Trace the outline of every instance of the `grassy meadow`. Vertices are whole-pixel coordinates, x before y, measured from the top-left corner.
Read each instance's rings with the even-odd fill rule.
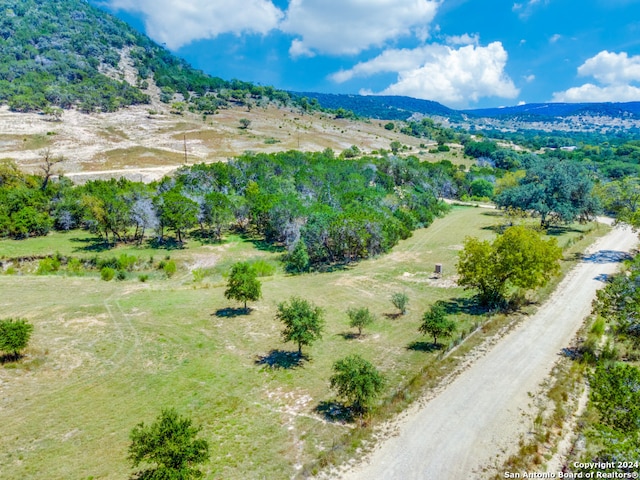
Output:
[[[499,212],[470,207],[454,207],[450,213],[396,246],[389,254],[328,272],[292,276],[284,273],[278,261],[281,254],[264,247],[261,243],[231,235],[221,244],[203,244],[191,238],[184,249],[163,250],[131,245],[105,251],[85,232],[56,233],[23,241],[0,240],[0,259],[53,254],[108,257],[125,253],[157,261],[169,255],[179,268],[171,278],[153,271],[146,282],[138,282],[136,272],[123,281],[101,281],[98,273],[35,275],[35,268],[25,264],[16,273],[0,275],[0,317],[25,317],[36,326],[29,348],[21,362],[0,365],[0,479],[123,479],[132,473],[127,461],[128,434],[139,421],[152,422],[163,407],[174,407],[203,427],[201,435],[209,441],[212,453],[210,462],[205,465],[206,479],[265,479],[290,478],[345,436],[354,426],[331,416],[337,400],[327,384],[334,361],[355,352],[373,362],[388,377],[387,398],[410,382],[426,364],[438,362],[440,352],[432,350],[431,339],[420,335],[417,330],[423,311],[436,300],[448,300],[460,332],[467,332],[486,317],[475,314],[466,301],[471,295],[455,284],[455,261],[466,235],[490,239],[505,221]],[[298,346],[281,342],[281,326],[274,318],[277,304],[293,295],[303,296],[324,308],[327,328],[321,341],[302,350],[308,359],[297,365],[291,354]],[[250,303],[250,314],[241,313],[239,304],[224,299],[225,273],[240,259],[276,266],[274,274],[261,278],[263,299]],[[558,242],[578,252],[607,228],[587,225],[558,230]],[[367,306],[377,317],[360,338],[348,327],[347,308]],[[389,299],[393,292],[406,292],[410,299],[408,314],[399,318]],[[444,265],[443,278],[432,277],[436,262]]]

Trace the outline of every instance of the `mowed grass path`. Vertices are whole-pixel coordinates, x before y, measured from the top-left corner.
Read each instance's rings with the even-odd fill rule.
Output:
[[[28,318],[35,326],[32,342],[22,363],[0,366],[0,479],[123,479],[132,472],[126,460],[129,432],[139,421],[152,422],[162,407],[175,407],[203,427],[202,436],[211,442],[211,461],[205,466],[207,479],[289,478],[351,428],[349,424],[329,421],[315,410],[319,404],[336,400],[327,383],[334,360],[357,352],[377,365],[389,379],[386,396],[401,387],[427,363],[437,361],[437,352],[424,351],[431,340],[417,333],[421,313],[437,299],[466,299],[470,295],[455,285],[455,259],[466,235],[492,239],[495,227],[504,222],[499,213],[458,206],[451,213],[397,246],[390,254],[331,272],[288,277],[280,271],[263,279],[263,299],[253,303],[250,315],[224,316],[224,309],[240,306],[224,299],[224,280],[221,272],[238,259],[260,258],[274,262],[279,254],[257,249],[252,243],[234,237],[221,246],[197,246],[170,252],[181,268],[175,278],[104,283],[95,276],[80,277],[21,275],[0,275],[0,316]],[[302,350],[309,358],[295,368],[271,368],[261,361],[265,356],[272,360],[297,349],[294,344],[283,344],[280,337],[281,326],[274,318],[277,304],[295,294],[323,306],[327,323],[323,340]],[[361,338],[352,338],[345,311],[351,306],[368,306],[378,319]],[[410,296],[409,313],[403,317],[395,317],[390,295],[401,290]],[[0,257],[23,254],[29,243],[0,242]],[[72,234],[53,236],[54,251],[73,252]],[[202,264],[208,267],[209,277],[196,283],[187,268]],[[463,310],[454,317],[463,331],[478,319]],[[100,254],[117,256],[121,251],[148,256],[149,250],[129,247]],[[40,254],[48,252],[45,239],[34,239],[33,248]],[[435,263],[444,264],[444,278],[431,279]],[[579,227],[560,237],[560,244],[581,234]]]

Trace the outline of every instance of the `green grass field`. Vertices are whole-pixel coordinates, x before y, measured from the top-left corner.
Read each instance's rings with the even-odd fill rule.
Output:
[[[126,460],[129,432],[139,421],[151,422],[163,407],[174,407],[193,418],[212,447],[211,461],[205,466],[207,479],[271,479],[292,477],[352,429],[352,425],[328,420],[319,410],[337,400],[327,384],[333,361],[356,352],[373,362],[388,377],[387,398],[412,380],[427,363],[438,362],[438,351],[429,351],[430,340],[416,332],[422,312],[432,303],[443,298],[461,306],[455,317],[461,331],[468,331],[478,319],[463,304],[471,295],[455,285],[455,260],[466,234],[491,239],[496,227],[505,222],[498,212],[469,207],[454,207],[451,213],[397,246],[390,254],[331,272],[289,277],[279,266],[274,275],[263,278],[263,297],[248,315],[239,314],[236,303],[224,299],[224,274],[236,260],[262,260],[275,265],[280,254],[234,235],[220,245],[203,245],[191,239],[186,249],[162,250],[131,246],[104,251],[96,250],[92,238],[81,232],[55,233],[45,238],[0,242],[0,259],[46,254],[117,256],[124,252],[142,257],[170,255],[178,264],[178,273],[170,279],[157,274],[145,283],[134,280],[103,282],[95,272],[84,276],[16,274],[0,276],[1,317],[26,317],[36,326],[31,344],[20,364],[7,363],[0,367],[0,479],[123,479],[132,472]],[[296,294],[323,306],[328,326],[322,340],[303,350],[309,360],[288,369],[286,352],[296,351],[296,345],[281,343],[280,326],[274,319],[277,303]],[[345,311],[352,306],[368,306],[378,319],[361,338],[353,338]],[[578,252],[592,237],[578,241],[592,226],[580,226],[560,232],[559,244],[569,243]],[[409,313],[398,318],[389,300],[391,293],[403,291],[410,295]],[[435,263],[444,264],[444,277],[432,278]],[[200,269],[202,278],[195,280],[192,269]],[[604,226],[593,233],[604,233]]]

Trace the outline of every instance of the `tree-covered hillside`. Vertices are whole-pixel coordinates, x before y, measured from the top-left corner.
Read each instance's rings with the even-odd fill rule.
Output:
[[[146,91],[152,78],[160,89],[162,101],[185,100],[190,109],[205,112],[213,112],[221,105],[231,102],[244,104],[252,98],[287,103],[289,99],[288,93],[269,87],[263,87],[240,81],[228,81],[207,75],[189,65],[112,15],[95,8],[81,0],[0,0],[0,103],[8,104],[13,111],[40,111],[52,107],[77,108],[84,112],[101,111],[109,112],[125,106],[150,102],[150,98]],[[121,61],[123,51],[127,53],[138,73],[135,85],[130,85],[123,78],[105,74],[110,71],[115,72]]]

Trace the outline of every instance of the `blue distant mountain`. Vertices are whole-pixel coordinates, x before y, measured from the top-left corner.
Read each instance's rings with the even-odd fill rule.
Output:
[[[424,100],[401,96],[367,96],[348,94],[332,94],[305,92],[290,92],[291,96],[298,97],[316,98],[323,107],[333,109],[341,108],[352,111],[358,116],[389,120],[406,120],[414,115],[435,116],[441,116],[456,121],[470,116],[480,118],[492,118],[504,120],[515,118],[522,121],[551,120],[565,117],[578,116],[596,116],[618,118],[633,118],[640,119],[640,102],[616,103],[535,103],[509,107],[477,109],[455,110],[434,101]]]
[[[465,110],[462,112],[479,117],[502,118],[528,116],[546,118],[565,117],[579,115],[608,116],[606,117],[629,117],[640,118],[640,102],[629,102],[625,103],[537,103],[508,107]]]

